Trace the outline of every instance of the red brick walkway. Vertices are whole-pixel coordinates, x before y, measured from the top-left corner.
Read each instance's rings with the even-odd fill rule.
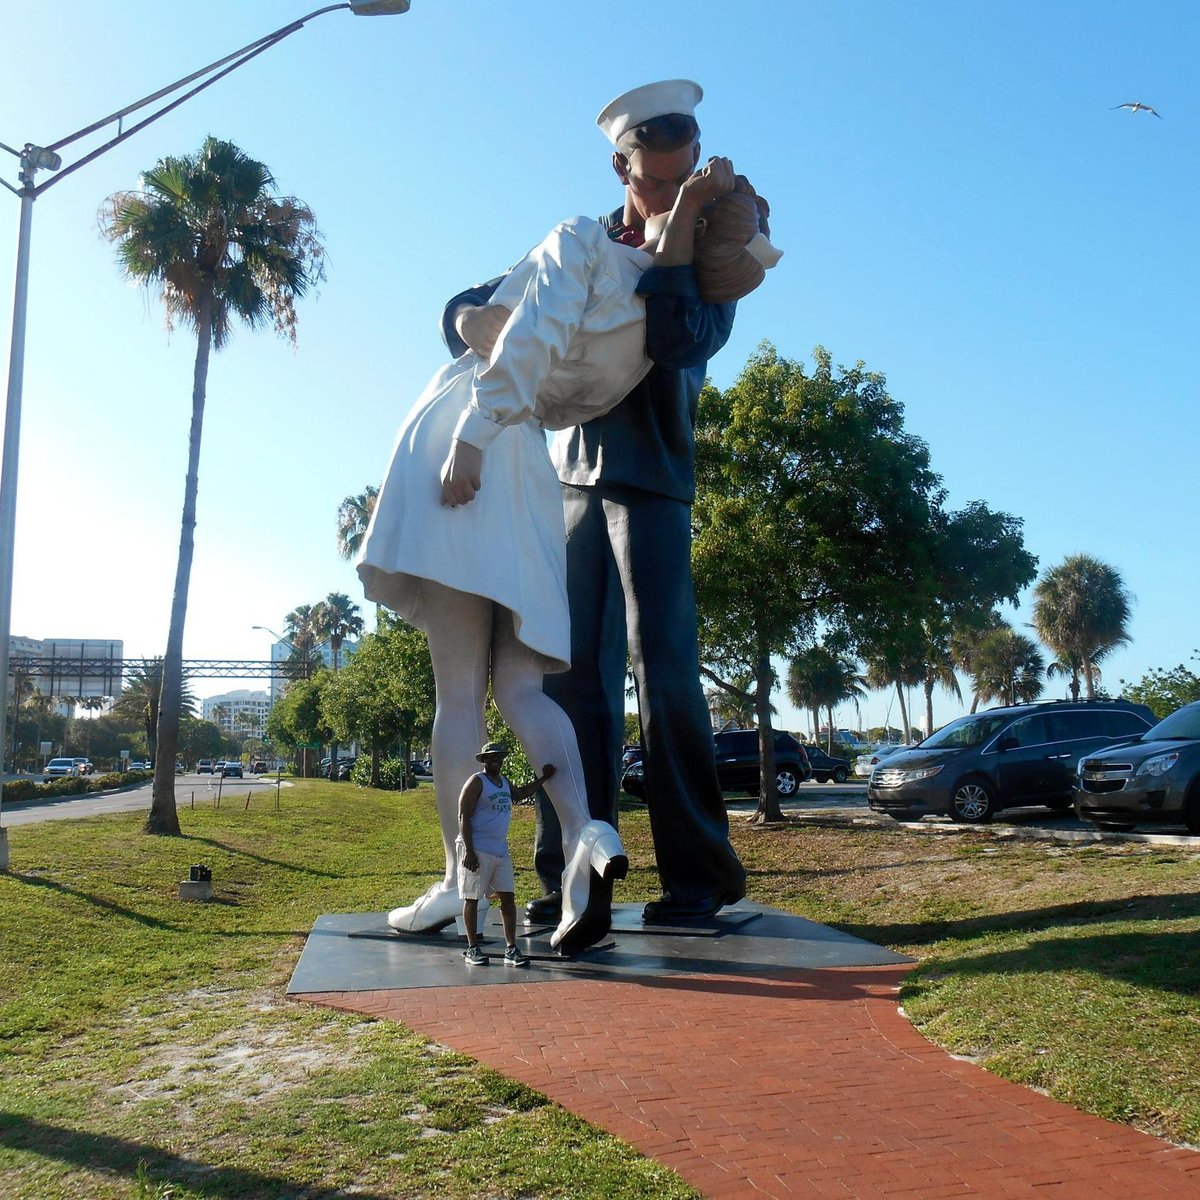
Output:
[[[904,967],[792,970],[763,976],[688,976],[631,982],[603,981],[307,994],[303,1000],[401,1022],[526,1084],[674,1170],[709,1197],[933,1198],[959,1196],[1095,1200],[1200,1197],[1200,1155],[1084,1114],[946,1055],[921,1037],[897,1011],[896,992]]]

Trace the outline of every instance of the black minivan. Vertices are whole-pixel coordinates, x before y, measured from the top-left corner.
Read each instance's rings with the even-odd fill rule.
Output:
[[[948,815],[958,822],[985,823],[1001,808],[1040,803],[1060,812],[1071,808],[1076,766],[1081,757],[1111,744],[1139,736],[1156,723],[1153,713],[1144,705],[1118,701],[1053,701],[986,710],[953,720],[917,746],[894,753],[877,765],[868,782],[869,807],[899,820],[916,820],[927,814]]]

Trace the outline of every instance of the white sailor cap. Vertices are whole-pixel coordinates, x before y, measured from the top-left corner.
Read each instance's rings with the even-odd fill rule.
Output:
[[[626,132],[652,118],[669,114],[694,115],[694,109],[703,97],[703,90],[694,80],[676,79],[643,85],[626,92],[610,102],[596,118],[596,123],[614,147]]]

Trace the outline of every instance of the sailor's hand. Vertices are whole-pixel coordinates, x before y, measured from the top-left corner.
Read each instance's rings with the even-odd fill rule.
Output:
[[[451,448],[441,469],[440,478],[442,486],[442,504],[453,507],[470,503],[481,488],[482,450],[472,444],[455,438],[451,444]]]
[[[456,331],[469,348],[484,359],[490,358],[496,342],[512,311],[501,304],[477,305],[464,304],[460,306],[455,316],[454,324]]]

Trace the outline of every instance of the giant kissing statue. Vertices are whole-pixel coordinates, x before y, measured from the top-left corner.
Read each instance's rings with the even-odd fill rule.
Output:
[[[765,205],[725,159],[713,159],[681,183],[676,201],[652,223],[640,248],[612,238],[603,224],[580,217],[561,223],[496,286],[485,314],[493,329],[486,354],[468,350],[435,375],[402,424],[357,566],[368,598],[384,604],[427,633],[438,693],[432,744],[435,788],[446,854],[446,874],[416,901],[389,912],[388,923],[401,932],[440,929],[460,913],[455,846],[458,790],[477,767],[474,754],[486,737],[484,709],[489,679],[497,705],[534,764],[555,764],[545,788],[559,826],[561,908],[550,944],[570,956],[603,938],[609,929],[612,885],[629,867],[614,821],[593,818],[575,729],[562,708],[543,692],[543,676],[568,670],[572,655],[562,494],[543,432],[601,420],[654,370],[650,332],[655,280],[684,265],[728,301],[756,286],[777,255],[765,239]]]

